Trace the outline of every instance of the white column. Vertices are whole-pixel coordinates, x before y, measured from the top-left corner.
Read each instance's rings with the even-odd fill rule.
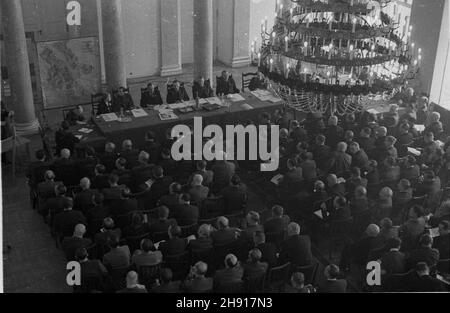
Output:
[[[181,23],[180,4],[180,0],[161,0],[161,55],[162,57],[161,76],[167,76],[176,75],[182,73],[181,48]]]

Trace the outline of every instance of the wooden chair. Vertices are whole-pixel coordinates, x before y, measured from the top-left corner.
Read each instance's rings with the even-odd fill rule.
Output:
[[[235,294],[242,293],[244,290],[244,283],[242,282],[235,282],[237,283],[219,284],[217,285],[214,291],[217,293],[231,294]]]
[[[173,280],[183,280],[189,272],[190,264],[189,262],[190,260],[188,251],[178,255],[174,255],[170,256],[171,255],[164,256],[164,266],[169,268],[172,270],[173,274]]]
[[[273,268],[269,270],[267,284],[268,282],[268,287],[270,291],[275,291],[282,292],[284,289],[285,284],[289,281],[289,277],[291,270],[291,263],[289,262],[285,264],[278,267],[273,267]]]
[[[147,290],[150,290],[155,281],[160,278],[161,264],[156,264],[158,265],[153,265],[149,266],[147,265],[139,266],[138,272],[139,278],[139,282],[144,285],[146,286]]]
[[[196,223],[194,224],[193,224],[185,226],[180,226],[181,230],[181,237],[186,238],[192,235],[196,235],[196,233],[198,228],[198,224]]]
[[[114,290],[120,290],[125,288],[126,286],[126,276],[128,273],[130,268],[127,266],[128,267],[114,268],[109,267],[109,272],[112,282]]]
[[[257,75],[257,73],[242,73],[242,92],[244,92],[246,87],[248,89],[252,78],[256,77]]]
[[[105,96],[105,94],[103,93],[98,93],[96,94],[91,94],[91,104],[92,116],[96,116],[97,114],[100,101],[102,101]]]
[[[279,248],[281,244],[285,238],[285,232],[284,230],[280,232],[269,232],[265,233],[266,238],[266,242],[269,242],[274,244]]]
[[[19,147],[25,146],[27,152],[28,160],[32,159],[31,158],[31,149],[30,147],[31,141],[28,139],[17,135],[15,125],[12,117],[7,123],[10,127],[11,132],[11,136],[1,141],[1,153],[12,152],[12,182],[15,183],[16,179],[16,170],[17,152]]]
[[[262,275],[252,277],[248,277],[244,279],[245,292],[248,293],[263,293],[264,291],[266,277],[266,273]]]
[[[348,219],[331,221],[328,231],[329,231],[329,258],[331,261],[333,254],[333,250],[337,250],[341,251],[339,247],[341,245],[345,245],[347,240],[351,237],[351,233],[353,221],[352,216]]]
[[[131,254],[133,254],[136,250],[140,249],[140,244],[143,239],[148,238],[149,238],[150,234],[148,233],[145,234],[137,236],[132,236],[126,237],[126,241],[128,246],[129,246]]]
[[[307,266],[301,266],[293,265],[292,268],[292,273],[299,272],[303,273],[303,274],[305,278],[305,285],[314,285],[319,264],[315,263]]]

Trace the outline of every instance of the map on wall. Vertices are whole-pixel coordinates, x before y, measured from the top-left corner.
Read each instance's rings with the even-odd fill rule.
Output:
[[[91,94],[97,93],[101,88],[101,75],[98,39],[93,37],[66,40],[43,42],[37,44],[40,72],[40,77],[42,88],[44,107],[49,108],[68,106],[85,103],[89,103],[91,99]]]

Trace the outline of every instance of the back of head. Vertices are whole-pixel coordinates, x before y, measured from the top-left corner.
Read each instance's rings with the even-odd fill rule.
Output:
[[[256,231],[254,234],[254,238],[253,238],[255,245],[259,245],[260,244],[265,243],[265,233],[261,231]]]
[[[122,142],[122,150],[126,151],[127,150],[132,150],[133,146],[132,141],[128,139]]]
[[[430,271],[429,267],[426,262],[420,262],[416,264],[415,269],[416,273],[422,276],[423,275],[428,275]]]
[[[237,175],[233,175],[231,179],[231,184],[236,186],[240,184],[241,182],[241,180],[239,176]]]
[[[138,158],[139,162],[144,163],[148,163],[150,157],[148,153],[144,151],[141,151],[139,154]]]
[[[249,251],[249,259],[251,263],[255,263],[261,260],[262,256],[262,252],[258,249],[253,249]]]
[[[64,210],[71,210],[73,207],[73,199],[69,197],[65,197],[67,198],[64,198],[63,202],[63,206]]]
[[[260,214],[255,211],[249,211],[246,217],[247,222],[252,225],[257,224],[260,222]]]
[[[140,244],[141,249],[145,252],[149,252],[153,250],[154,249],[154,245],[152,241],[149,239],[143,239]]]
[[[226,217],[222,216],[221,216],[217,218],[217,225],[218,229],[223,229],[228,227],[229,225],[229,221]]]
[[[305,278],[303,273],[299,272],[296,272],[292,274],[291,279],[291,283],[293,286],[294,287],[300,288],[304,286]]]
[[[97,164],[95,167],[95,171],[99,174],[101,175],[106,173],[106,167],[102,164]]]
[[[433,238],[428,234],[423,234],[420,238],[419,242],[422,247],[427,247],[432,245],[433,243]]]
[[[53,171],[49,170],[47,170],[44,175],[44,178],[47,180],[53,180],[55,179],[55,175]]]
[[[334,264],[329,264],[331,265],[326,266],[324,273],[326,278],[329,279],[336,279],[339,277],[340,271],[338,266]]]
[[[134,271],[129,271],[126,277],[126,283],[127,287],[135,285],[138,283],[138,274]]]
[[[109,142],[105,144],[105,152],[114,152],[115,148],[116,148],[114,143],[110,142]]]
[[[206,275],[206,274],[208,270],[208,266],[205,262],[199,261],[194,266],[195,274],[198,275],[202,276]]]
[[[83,224],[77,224],[74,228],[74,236],[79,237],[83,237],[86,232],[86,226]]]
[[[35,156],[37,160],[41,160],[45,159],[46,155],[45,151],[41,149],[39,151],[38,149],[35,153]]]
[[[106,217],[103,221],[103,226],[106,230],[110,230],[114,229],[114,220],[110,217]]]
[[[119,247],[120,243],[120,238],[116,235],[114,234],[109,237],[109,244],[111,248],[115,248]]]
[[[182,190],[182,187],[179,183],[176,182],[172,183],[169,187],[169,192],[177,194],[180,194]]]
[[[396,237],[388,239],[387,243],[387,247],[390,249],[400,249],[402,242],[400,238]]]
[[[65,195],[67,193],[67,189],[64,184],[60,183],[62,184],[58,184],[55,188],[55,191],[56,195],[61,196]]]
[[[211,225],[207,224],[203,224],[199,227],[198,232],[199,238],[208,238],[210,235],[212,231],[212,229]]]
[[[86,248],[78,248],[75,253],[75,258],[77,261],[81,261],[84,260],[88,257],[88,253]]]
[[[158,218],[161,219],[167,219],[169,216],[169,208],[165,206],[160,206],[157,210],[158,214]]]
[[[366,231],[366,235],[369,237],[377,237],[379,235],[380,231],[380,229],[378,225],[374,224],[371,224],[367,226]]]
[[[202,170],[206,169],[207,163],[205,160],[199,160],[201,161],[197,161],[196,166],[198,170]]]
[[[71,154],[69,149],[68,149],[65,148],[61,150],[60,154],[61,158],[65,159],[69,159]]]
[[[199,174],[195,174],[192,179],[192,185],[197,186],[203,185],[202,184],[203,180],[203,176]]]
[[[233,254],[228,254],[225,258],[225,266],[228,268],[233,268],[237,265],[238,261],[237,257]]]
[[[337,147],[337,151],[339,152],[343,152],[342,153],[346,152],[347,148],[347,143],[343,142],[339,142],[341,143],[338,143]]]
[[[183,203],[189,203],[191,200],[191,198],[189,194],[188,193],[184,193],[180,195],[180,201]]]
[[[86,177],[85,177],[80,180],[80,187],[83,189],[89,189],[91,184],[90,179]]]
[[[163,177],[164,173],[163,172],[163,168],[160,166],[155,166],[152,171],[153,172],[153,176],[156,178],[158,178]]]
[[[283,211],[284,211],[282,206],[278,205],[276,205],[272,207],[272,212],[273,216],[278,217],[282,217],[283,215]]]
[[[291,222],[288,226],[287,230],[288,234],[288,236],[299,235],[301,230],[300,225],[294,222]]]
[[[171,238],[176,238],[180,236],[181,234],[181,228],[177,225],[170,225],[168,231]]]
[[[328,121],[328,125],[331,126],[337,126],[338,122],[338,117],[336,116],[330,116],[329,120]]]

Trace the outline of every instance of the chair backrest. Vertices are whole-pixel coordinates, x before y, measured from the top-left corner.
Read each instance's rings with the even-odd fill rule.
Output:
[[[285,238],[285,231],[280,231],[282,232],[269,232],[265,233],[266,238],[266,242],[274,243],[275,245],[279,246],[281,243]]]
[[[81,277],[81,285],[79,286],[74,286],[74,293],[86,293],[99,292],[103,292],[104,290],[104,284],[103,277],[99,275],[95,275],[93,276],[89,276]]]
[[[264,287],[266,276],[266,274],[262,274],[262,275],[250,277],[245,278],[244,281],[245,288],[245,292],[250,293],[263,293],[264,291]]]
[[[214,256],[215,262],[213,262],[217,265],[222,265],[224,261],[226,255],[231,254],[229,253],[234,253],[237,249],[239,243],[236,239],[235,241],[222,245],[215,245],[213,249],[214,249]]]
[[[209,218],[215,216],[220,216],[224,214],[224,201],[222,197],[216,197],[214,198],[208,198],[203,200],[200,206],[201,210],[201,217],[205,218]]]
[[[91,94],[91,103],[92,115],[94,116],[97,114],[99,103],[104,97],[105,95],[102,93],[99,93],[95,94]]]
[[[220,293],[228,293],[232,294],[241,293],[244,291],[244,282],[236,282],[234,283],[220,284],[219,283],[215,289],[215,292]]]
[[[132,253],[140,248],[140,244],[143,239],[148,238],[149,238],[150,234],[148,233],[145,234],[137,236],[132,236],[126,237],[126,242],[130,249],[131,254]]]
[[[130,268],[127,266],[128,267],[114,268],[109,269],[110,276],[115,290],[120,290],[125,288],[126,286],[126,276],[128,273]]]
[[[395,292],[408,291],[404,289],[407,288],[408,280],[409,277],[413,271],[408,271],[410,272],[399,274],[394,274],[389,277],[385,285],[385,287],[386,291]]]
[[[176,255],[170,255],[164,256],[164,262],[165,266],[171,269],[173,273],[173,279],[176,280],[180,280],[185,278],[189,271],[190,265],[190,256],[188,251],[185,251],[184,253]]]
[[[129,225],[131,220],[131,216],[128,214],[124,214],[122,215],[118,215],[113,218],[117,227],[122,229]]]
[[[244,93],[245,89],[245,88],[249,88],[250,82],[252,78],[257,76],[257,73],[242,73],[242,90]]]
[[[181,230],[181,236],[185,238],[189,236],[197,234],[196,233],[198,228],[198,224],[196,223],[194,224],[193,224],[185,226],[180,226]]]
[[[238,212],[233,214],[225,215],[225,216],[229,221],[230,228],[231,227],[240,227],[243,219],[243,212]]]
[[[273,267],[273,268],[269,270],[268,279],[268,283],[272,285],[275,284],[284,284],[288,282],[291,269],[291,263],[289,262],[285,264],[278,267]]]
[[[160,278],[161,264],[156,264],[158,265],[154,265],[148,266],[150,265],[145,265],[139,266],[138,273],[139,277],[139,281],[140,283],[145,285],[147,287],[145,288],[150,288],[155,281]]]
[[[315,263],[307,266],[301,266],[293,265],[292,270],[293,274],[295,272],[300,272],[304,274],[305,280],[305,285],[314,285],[317,271],[319,263]]]
[[[168,232],[166,231],[162,231],[164,232],[154,232],[151,236],[153,242],[159,242],[163,240],[168,240],[169,238]]]
[[[214,250],[211,248],[212,249],[200,250],[191,250],[191,255],[190,260],[191,258],[191,264],[195,264],[197,262],[202,261],[206,263],[207,264],[211,264],[212,259]]]

